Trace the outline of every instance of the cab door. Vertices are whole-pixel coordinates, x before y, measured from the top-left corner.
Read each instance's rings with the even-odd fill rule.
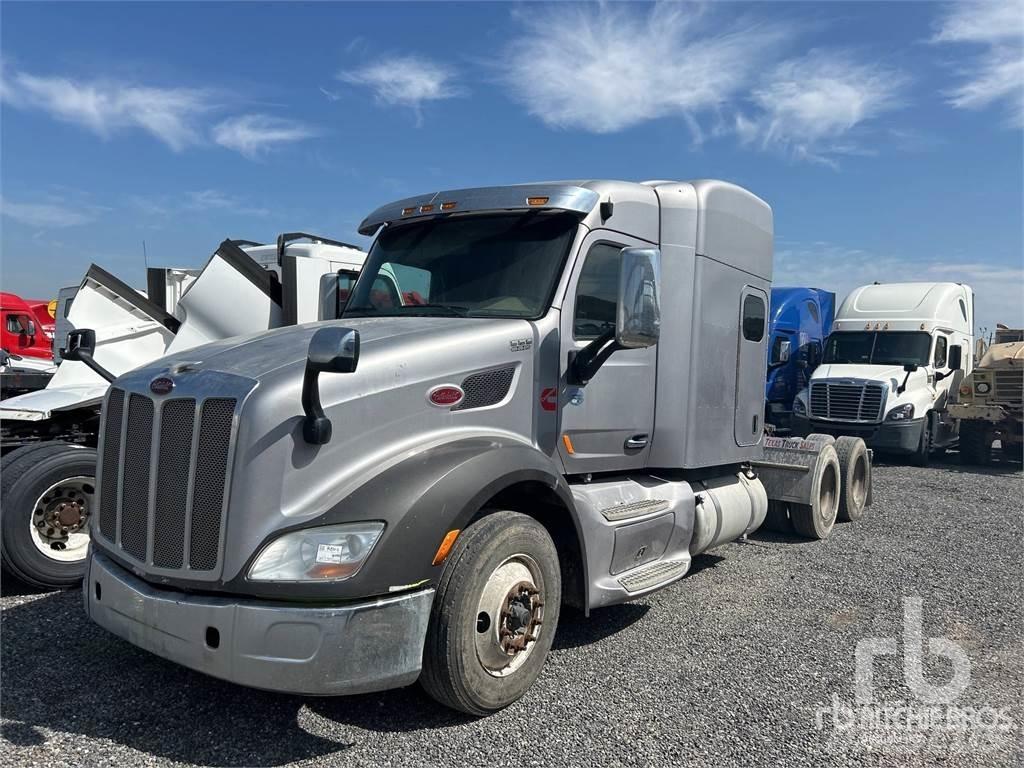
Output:
[[[581,350],[602,333],[615,327],[621,249],[627,247],[651,247],[649,243],[617,233],[596,231],[584,240],[571,277],[561,316],[561,378],[557,404],[560,414],[561,433],[558,448],[567,473],[576,474],[634,469],[646,467],[652,435],[655,397],[656,347],[615,351],[585,386],[568,385],[568,369],[571,353]]]

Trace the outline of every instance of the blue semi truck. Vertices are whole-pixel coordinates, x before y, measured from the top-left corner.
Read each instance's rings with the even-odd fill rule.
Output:
[[[825,340],[830,333],[835,313],[835,294],[821,289],[802,287],[776,287],[771,290],[770,333],[765,395],[766,399],[765,420],[779,432],[786,432],[790,429],[793,402],[797,393],[806,387],[812,373],[821,360]]]

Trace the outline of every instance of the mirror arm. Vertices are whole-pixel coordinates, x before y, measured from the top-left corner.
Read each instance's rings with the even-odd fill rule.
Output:
[[[897,394],[901,394],[905,391],[907,383],[912,372],[907,370],[903,381],[896,389]]]
[[[113,382],[117,377],[95,361],[91,354],[87,351],[79,351],[77,359],[82,362],[104,379],[109,382]]]
[[[305,367],[301,398],[302,405],[305,416],[303,424],[303,437],[306,442],[315,445],[322,445],[330,442],[332,435],[332,423],[326,416],[322,407],[319,394],[318,380],[321,370],[316,366],[308,361]]]
[[[570,353],[568,384],[582,386],[589,382],[608,358],[616,351],[623,348],[615,340],[615,329],[610,329],[593,340],[585,347],[577,352]]]

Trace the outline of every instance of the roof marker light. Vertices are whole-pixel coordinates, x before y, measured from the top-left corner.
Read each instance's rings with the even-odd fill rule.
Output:
[[[403,216],[409,215],[416,212],[416,208],[414,207],[410,207],[406,208],[403,208],[401,212]]]
[[[545,196],[541,197],[539,196],[537,197],[527,197],[527,204],[530,206],[542,206],[547,204],[550,198]]]
[[[458,204],[454,201],[450,201],[446,202],[443,202],[440,207],[441,211],[445,211],[453,209]]]
[[[421,213],[428,213],[434,210],[434,204],[429,204],[427,205],[422,205],[419,209]]]

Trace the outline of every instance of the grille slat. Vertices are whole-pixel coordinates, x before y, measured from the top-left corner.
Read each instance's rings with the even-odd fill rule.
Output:
[[[994,381],[994,393],[992,399],[998,402],[1020,403],[1024,397],[1024,370],[1004,370],[995,372]]]
[[[236,400],[224,398],[212,398],[204,401],[202,408],[192,503],[189,562],[190,567],[195,570],[212,570],[218,562],[220,535],[228,457],[232,423]]]
[[[454,411],[485,407],[499,403],[507,396],[514,376],[515,367],[509,367],[496,369],[470,375],[463,380],[461,387],[465,394],[463,401],[450,409]]]
[[[119,483],[120,465],[121,435],[124,411],[123,411],[125,392],[116,388],[111,390],[105,415],[104,446],[102,457],[103,466],[102,483],[100,490],[99,528],[104,537],[111,541],[116,539],[117,511],[117,499]]]
[[[153,401],[144,396],[130,394],[128,409],[128,427],[124,463],[121,514],[121,546],[130,555],[140,561],[146,561],[148,541],[150,454],[153,423]]]
[[[166,568],[180,568],[183,564],[188,492],[188,477],[191,455],[195,403],[194,399],[175,399],[164,402],[161,417],[159,457],[155,503],[153,565]]]
[[[816,382],[811,384],[810,397],[810,411],[812,417],[854,422],[875,422],[880,420],[884,393],[882,386],[875,384],[844,384],[828,382]]]

